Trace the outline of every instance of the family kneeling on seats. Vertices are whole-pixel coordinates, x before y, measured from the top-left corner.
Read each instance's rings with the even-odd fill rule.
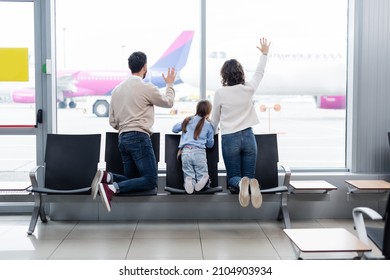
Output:
[[[213,146],[213,134],[219,132],[221,136],[222,154],[227,172],[228,188],[239,189],[239,202],[244,208],[249,205],[250,199],[254,208],[259,208],[263,202],[258,181],[254,178],[256,166],[257,146],[252,127],[260,122],[254,107],[253,97],[264,75],[270,43],[265,38],[261,38],[260,43],[257,47],[261,54],[255,72],[250,80],[245,81],[245,73],[241,64],[235,58],[225,61],[220,71],[222,87],[215,91],[212,107],[210,102],[206,100],[198,102],[196,115],[187,118],[181,123],[177,124],[177,132],[182,131],[183,155],[187,154],[187,161],[192,165],[201,166],[203,169],[198,172],[193,169],[182,169],[185,176],[184,186],[188,194],[204,188],[208,181],[208,170],[204,169],[207,165],[205,159],[205,149]],[[173,88],[176,72],[174,68],[168,68],[167,76],[161,74],[166,83],[166,89],[165,94],[161,94],[157,87],[143,81],[147,72],[147,59],[145,54],[141,52],[136,52],[130,55],[128,62],[132,75],[118,86],[112,93],[109,117],[110,126],[119,131],[119,148],[121,152],[125,170],[129,172],[135,165],[142,177],[118,181],[117,174],[98,171],[92,183],[92,195],[94,199],[99,191],[107,211],[111,210],[110,202],[115,192],[137,191],[141,188],[153,188],[157,186],[157,167],[150,137],[154,120],[154,106],[169,108],[173,107],[175,92]],[[211,120],[208,119],[211,111]]]

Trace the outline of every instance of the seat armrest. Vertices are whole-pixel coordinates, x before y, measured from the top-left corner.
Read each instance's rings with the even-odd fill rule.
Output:
[[[37,188],[39,187],[37,175],[38,171],[40,168],[44,168],[44,166],[36,166],[30,170],[29,175],[32,186],[32,189]]]
[[[291,169],[287,166],[279,165],[279,167],[283,170],[284,174],[283,186],[285,186],[289,187],[290,183],[291,175]]]
[[[368,238],[365,224],[363,214],[367,215],[367,216],[373,220],[381,220],[382,216],[374,210],[370,208],[366,207],[357,207],[352,210],[352,214],[355,227],[357,234],[359,239],[367,245],[369,245],[369,238]]]
[[[372,209],[367,207],[357,207],[353,209],[353,216],[355,212],[356,214],[361,213],[367,215],[370,219],[375,220],[382,220],[383,218],[379,213]]]

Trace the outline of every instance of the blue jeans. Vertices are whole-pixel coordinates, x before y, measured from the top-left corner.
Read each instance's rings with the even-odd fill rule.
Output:
[[[206,154],[206,150],[201,148],[193,147],[189,148],[185,147],[182,150],[181,158],[182,162],[182,167],[184,178],[188,177],[192,177],[193,184],[197,183],[202,177],[204,175],[208,175],[208,168]]]
[[[121,133],[119,136],[119,149],[121,153],[124,169],[124,174],[125,176],[117,174],[112,174],[114,185],[119,192],[130,192],[150,190],[157,187],[157,165],[155,155],[153,149],[151,140],[149,135],[145,133],[136,131],[130,131],[132,132]]]
[[[252,128],[248,128],[241,131],[235,133],[222,135],[221,141],[222,147],[222,154],[224,161],[227,173],[228,187],[237,188],[240,181],[242,177],[246,176],[251,179],[255,177],[256,164],[257,158],[257,145],[255,137]]]

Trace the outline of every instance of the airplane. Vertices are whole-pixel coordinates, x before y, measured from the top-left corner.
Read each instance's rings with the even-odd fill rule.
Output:
[[[57,73],[57,95],[59,108],[75,108],[77,105],[74,99],[78,97],[93,96],[99,97],[92,106],[92,112],[99,117],[108,117],[109,99],[113,89],[121,82],[126,79],[131,75],[130,71],[111,71],[89,70],[64,70]],[[165,87],[165,82],[162,77],[161,73],[165,71],[170,67],[174,67],[178,73],[174,84],[181,84],[180,72],[186,64],[191,45],[193,39],[194,31],[183,31],[163,54],[155,64],[148,68],[148,73],[144,80],[151,83],[160,88]],[[35,91],[34,87],[26,87],[13,90],[11,94],[13,102],[18,103],[35,103]]]
[[[22,83],[16,82],[0,82],[0,103],[3,102],[9,102],[11,98],[11,96],[10,94],[14,88],[20,85]]]
[[[316,107],[324,109],[345,109],[346,105],[346,61],[345,56],[342,52],[335,50],[322,50],[317,52],[311,51],[289,51],[283,52],[279,49],[274,52],[274,42],[272,42],[272,46],[270,51],[264,77],[256,92],[255,100],[261,95],[295,95],[300,96],[309,95],[314,96],[316,103]],[[254,50],[240,50],[241,57],[237,57],[229,55],[235,51],[229,52],[224,48],[214,49],[208,52],[206,62],[206,88],[207,92],[212,92],[221,87],[221,83],[220,70],[224,62],[228,59],[235,58],[243,65],[246,77],[249,79],[254,71],[259,58],[260,53],[254,46]],[[181,78],[183,82],[190,85],[199,87],[199,72],[195,69],[199,69],[199,65],[193,65],[196,61],[189,62],[187,66],[181,73]]]

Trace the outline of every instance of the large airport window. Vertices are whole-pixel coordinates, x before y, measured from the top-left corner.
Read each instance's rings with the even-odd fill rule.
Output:
[[[280,161],[294,169],[310,169],[345,168],[345,151],[347,15],[348,0],[277,0],[273,1],[257,0],[216,0],[212,1],[148,0],[135,2],[126,0],[96,1],[56,0],[56,18],[58,125],[58,133],[103,133],[114,130],[108,124],[107,113],[111,91],[117,84],[128,76],[127,58],[132,51],[142,50],[148,55],[149,77],[159,87],[158,80],[153,80],[154,76],[161,76],[161,70],[154,72],[153,65],[157,64],[174,48],[180,50],[181,43],[190,37],[190,48],[180,52],[183,58],[176,87],[176,101],[173,109],[156,108],[155,130],[161,133],[160,168],[164,168],[164,133],[170,133],[173,125],[189,115],[194,114],[196,103],[202,95],[211,100],[215,89],[220,86],[219,70],[226,59],[235,58],[242,63],[249,78],[258,61],[259,53],[256,47],[261,36],[272,42],[265,74],[254,100],[260,123],[254,129],[256,133],[278,133]],[[201,68],[201,40],[205,37],[206,51],[206,65]],[[199,80],[200,69],[206,70],[206,81]],[[202,82],[206,84],[206,93],[201,93],[199,89]],[[201,19],[205,20],[205,34],[201,34]],[[207,14],[202,16],[200,6],[204,2]],[[221,156],[220,168],[224,166]]]

